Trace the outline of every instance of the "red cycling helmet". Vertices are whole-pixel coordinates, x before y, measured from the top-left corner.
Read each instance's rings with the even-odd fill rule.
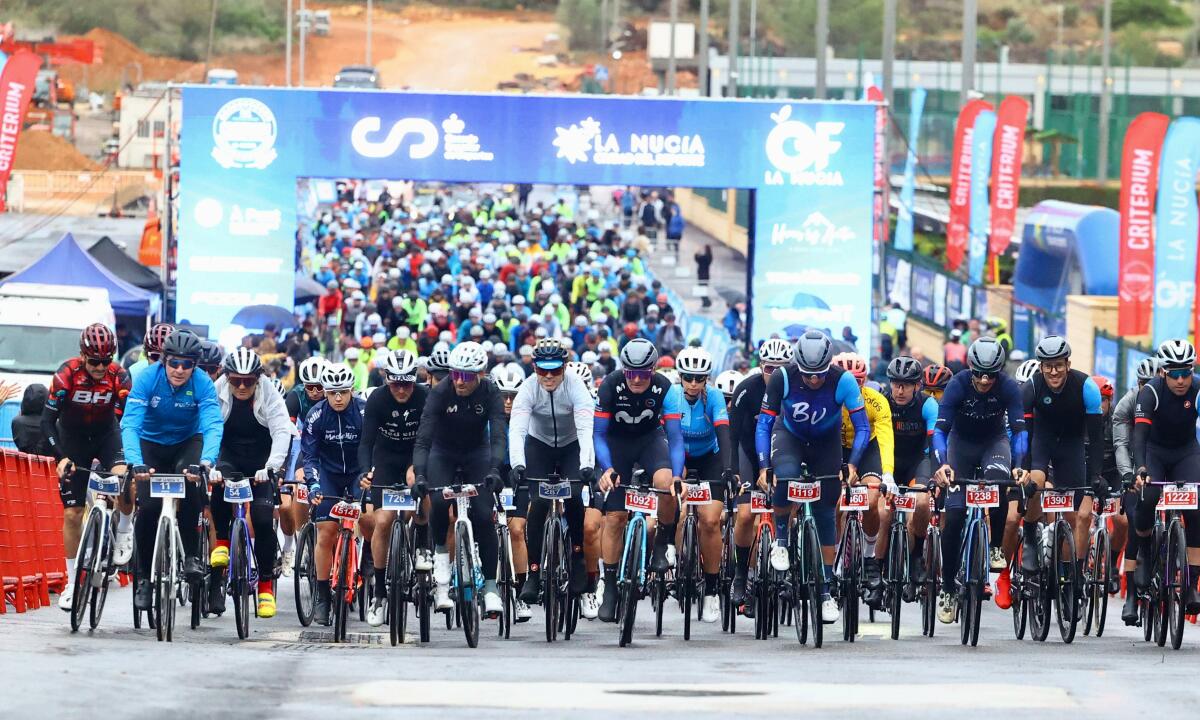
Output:
[[[147,353],[157,353],[161,354],[164,343],[174,330],[173,326],[167,323],[160,323],[153,326],[144,339],[143,345],[144,349]]]
[[[847,352],[836,355],[832,360],[833,364],[852,374],[859,381],[865,380],[867,373],[867,365],[865,360],[860,356],[854,353]]]
[[[86,357],[93,358],[112,358],[116,352],[117,346],[115,333],[102,323],[96,323],[86,327],[81,333],[79,345],[81,354]]]
[[[936,364],[931,364],[925,368],[922,378],[922,384],[927,389],[937,389],[944,390],[947,386],[953,374],[947,367]]]
[[[1091,379],[1095,382],[1098,387],[1103,398],[1110,398],[1114,397],[1115,392],[1114,388],[1109,379],[1101,375],[1094,375]]]

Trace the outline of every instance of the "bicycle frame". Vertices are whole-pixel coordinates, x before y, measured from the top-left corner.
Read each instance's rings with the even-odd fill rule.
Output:
[[[181,556],[182,541],[177,519],[178,498],[164,498],[158,524],[159,531],[166,523],[171,529],[169,536],[169,549],[172,559],[171,566],[172,570],[171,585],[177,587],[179,580],[179,570],[182,565],[183,560]],[[168,479],[172,480],[179,479],[188,482],[184,475],[154,475],[149,482],[153,483],[155,479],[162,481]],[[156,539],[151,558],[157,557],[160,549],[159,540],[161,533],[156,530]],[[151,579],[154,584],[160,582],[159,569],[152,564]]]

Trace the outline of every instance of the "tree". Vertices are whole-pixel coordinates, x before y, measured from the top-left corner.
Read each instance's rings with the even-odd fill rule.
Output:
[[[1186,12],[1169,0],[1112,0],[1112,28],[1117,29],[1129,24],[1136,24],[1148,27],[1186,27],[1192,23]]]
[[[599,41],[600,13],[597,0],[561,0],[558,6],[557,17],[558,22],[567,29],[570,36],[569,44],[572,49],[596,49]]]

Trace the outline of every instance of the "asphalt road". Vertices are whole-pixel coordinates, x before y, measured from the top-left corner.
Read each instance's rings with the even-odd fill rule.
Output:
[[[854,717],[897,716],[962,717],[964,711],[1003,712],[1006,717],[1173,717],[1196,708],[1195,674],[1200,665],[1200,627],[1188,625],[1182,650],[1159,649],[1120,624],[1118,600],[1110,605],[1110,623],[1103,638],[1080,636],[1072,646],[1063,645],[1054,629],[1046,643],[1014,640],[1009,614],[987,607],[979,648],[961,647],[955,627],[939,625],[935,638],[922,638],[915,604],[907,606],[901,640],[891,641],[886,623],[866,624],[853,645],[840,641],[841,625],[829,626],[825,648],[800,647],[791,628],[781,626],[779,638],[756,642],[749,622],[742,618],[737,635],[722,634],[719,625],[693,626],[692,641],[683,641],[680,615],[669,612],[663,637],[655,639],[649,602],[641,605],[633,647],[618,649],[616,626],[584,621],[571,641],[546,644],[538,613],[530,623],[515,626],[511,640],[497,639],[495,622],[484,623],[479,649],[467,649],[461,630],[449,630],[435,620],[430,644],[391,647],[386,636],[353,619],[350,630],[357,642],[338,646],[322,640],[324,628],[303,632],[296,621],[290,582],[281,582],[278,617],[252,621],[250,639],[237,641],[231,612],[192,631],[181,612],[173,644],[157,642],[153,629],[132,630],[129,589],[113,591],[99,630],[71,635],[67,615],[54,607],[20,615],[0,615],[0,665],[6,717],[77,717],[118,706],[127,718],[257,717],[278,718],[332,717],[352,709],[355,715],[429,717],[524,717],[532,710],[546,717],[609,717],[642,714],[709,716],[732,713]]]

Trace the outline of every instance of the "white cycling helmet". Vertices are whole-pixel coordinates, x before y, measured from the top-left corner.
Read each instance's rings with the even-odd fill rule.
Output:
[[[675,368],[662,368],[657,371],[669,380],[672,385],[680,385],[681,381],[679,373]]]
[[[487,354],[479,343],[469,341],[458,344],[450,354],[448,360],[448,365],[451,370],[467,372],[483,372],[487,366]]]
[[[759,349],[759,358],[762,363],[771,365],[782,366],[791,362],[794,357],[794,349],[787,341],[779,338],[769,338],[762,343]]]
[[[526,378],[524,371],[520,366],[514,363],[498,365],[491,370],[490,377],[502,393],[516,393]]]
[[[713,360],[711,355],[708,351],[698,347],[688,347],[681,351],[676,358],[675,369],[681,374],[707,375],[711,373],[713,365]]]
[[[286,394],[286,390],[282,382],[278,377],[274,377],[267,378],[269,384],[278,392],[280,396],[284,396]]]
[[[415,355],[410,351],[401,349],[388,353],[383,360],[381,369],[387,381],[392,382],[408,381],[413,383],[416,379],[417,369],[417,361]]]
[[[733,396],[736,386],[743,380],[745,376],[735,370],[726,370],[718,375],[715,381],[715,386],[724,394],[727,399]]]
[[[1040,361],[1036,359],[1028,359],[1019,366],[1013,378],[1020,384],[1030,381],[1033,377],[1040,369]]]
[[[224,359],[223,364],[224,370],[228,373],[239,375],[257,375],[262,371],[262,365],[259,356],[251,349],[239,346],[229,353]]]
[[[321,377],[321,383],[325,391],[344,390],[348,390],[352,388],[354,384],[355,378],[353,373],[347,365],[343,363],[331,363],[325,369]]]
[[[1137,380],[1141,382],[1147,382],[1157,376],[1160,365],[1160,360],[1156,357],[1147,357],[1140,361],[1136,369]]]
[[[1185,339],[1174,339],[1163,342],[1159,347],[1157,355],[1164,369],[1175,369],[1190,368],[1196,364],[1196,352],[1194,346]]]
[[[301,362],[298,372],[300,383],[304,385],[313,385],[322,383],[322,375],[328,363],[325,359],[318,357],[311,357]]]
[[[449,359],[451,351],[449,345],[439,341],[432,350],[428,360],[428,365],[427,369],[431,372],[445,372],[449,370]]]
[[[594,379],[592,371],[589,364],[582,362],[568,362],[566,366],[567,372],[578,376],[584,383],[590,392],[594,390]]]

